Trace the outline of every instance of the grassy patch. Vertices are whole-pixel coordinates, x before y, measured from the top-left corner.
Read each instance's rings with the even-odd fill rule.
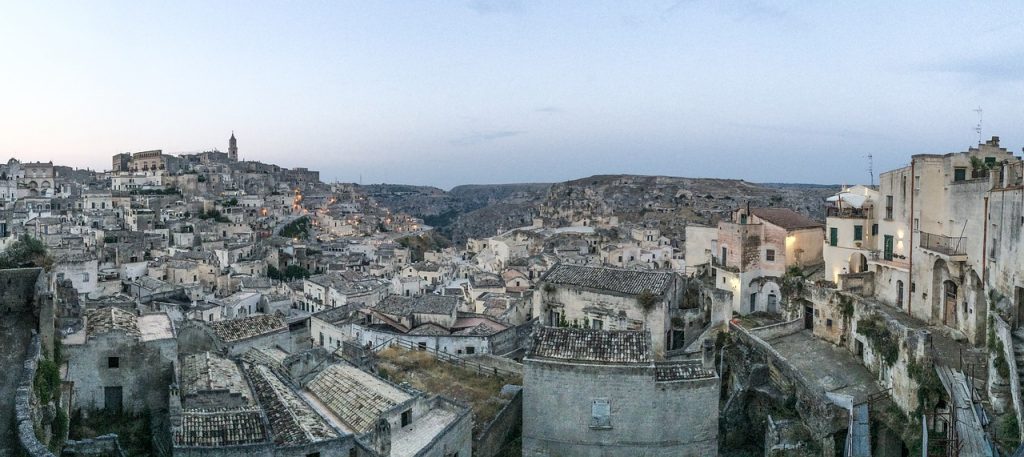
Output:
[[[439,361],[426,352],[392,347],[379,353],[380,361],[378,367],[382,376],[395,383],[405,382],[416,389],[454,399],[470,405],[475,415],[474,426],[474,434],[479,433],[481,429],[495,417],[508,401],[499,396],[501,388],[507,384],[522,385],[521,377],[497,377],[480,375],[470,370]]]

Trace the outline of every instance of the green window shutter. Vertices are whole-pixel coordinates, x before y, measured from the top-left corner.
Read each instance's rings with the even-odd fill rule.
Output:
[[[863,238],[863,226],[861,225],[855,225],[854,228],[854,241],[861,241]]]
[[[832,227],[834,228],[830,228],[830,245],[833,246],[837,246],[838,244],[838,228]]]

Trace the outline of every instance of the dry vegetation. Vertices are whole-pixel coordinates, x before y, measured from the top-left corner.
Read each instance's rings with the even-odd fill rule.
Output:
[[[507,384],[522,385],[521,377],[501,377],[487,376],[437,360],[425,352],[407,350],[402,348],[392,347],[379,353],[380,360],[378,365],[379,375],[395,383],[407,382],[415,389],[444,396],[470,405],[474,414],[474,434],[479,433],[482,428],[491,421],[509,400],[500,396],[501,388]]]

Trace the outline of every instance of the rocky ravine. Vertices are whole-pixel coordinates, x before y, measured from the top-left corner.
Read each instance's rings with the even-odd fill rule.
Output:
[[[757,207],[788,207],[819,220],[824,220],[823,200],[838,191],[838,186],[795,184],[757,184],[740,180],[626,175],[599,175],[555,184],[516,184],[459,186],[448,192],[431,187],[388,185],[363,186],[365,191],[384,206],[421,217],[455,243],[463,243],[469,237],[491,236],[499,231],[530,224],[533,217],[541,217],[553,224],[565,224],[584,218],[618,216],[620,222],[641,223],[660,227],[665,235],[682,240],[685,225],[693,223],[713,224],[736,208],[747,204]]]

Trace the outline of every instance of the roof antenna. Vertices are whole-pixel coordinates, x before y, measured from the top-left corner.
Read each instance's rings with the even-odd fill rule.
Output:
[[[978,124],[976,125],[975,130],[978,136],[978,144],[980,145],[982,142],[982,137],[983,115],[983,111],[980,105],[977,109],[973,110],[978,114],[979,118]]]
[[[871,188],[874,188],[875,184],[874,180],[873,163],[873,155],[870,153],[867,154],[868,164],[868,170],[870,178],[870,184]]]

